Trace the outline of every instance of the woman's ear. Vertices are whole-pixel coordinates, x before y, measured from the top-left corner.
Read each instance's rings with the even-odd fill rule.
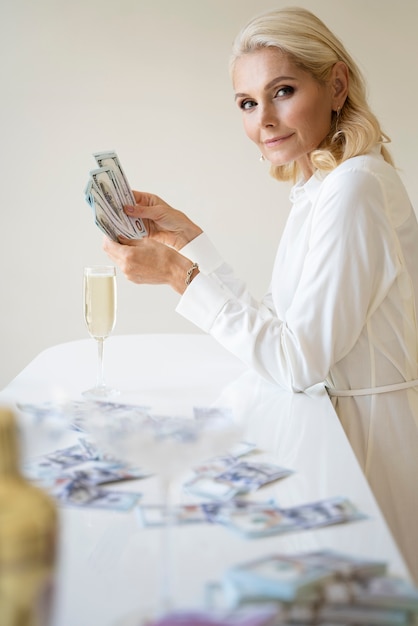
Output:
[[[342,108],[347,97],[349,84],[349,74],[347,65],[343,61],[339,61],[332,67],[331,82],[333,109],[337,110]]]

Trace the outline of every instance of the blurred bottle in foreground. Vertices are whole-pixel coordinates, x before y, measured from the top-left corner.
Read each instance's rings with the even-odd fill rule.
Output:
[[[57,540],[58,522],[57,510],[54,502],[48,495],[27,481],[20,470],[19,432],[16,418],[12,410],[0,406],[0,626],[48,626],[52,622],[53,582]]]

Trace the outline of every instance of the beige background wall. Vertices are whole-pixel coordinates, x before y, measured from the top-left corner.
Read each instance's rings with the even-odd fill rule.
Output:
[[[248,282],[255,295],[261,296],[268,284],[274,252],[288,209],[288,187],[269,179],[266,164],[259,164],[257,151],[244,136],[239,115],[233,101],[227,66],[231,42],[239,28],[253,15],[276,6],[301,5],[314,11],[336,31],[361,65],[369,82],[371,101],[393,143],[392,150],[416,208],[418,207],[417,116],[418,0],[275,0],[0,0],[1,239],[0,244],[0,389],[42,350],[54,344],[87,337],[82,317],[81,286],[82,266],[107,260],[101,249],[101,233],[95,228],[83,194],[95,150],[116,149],[133,187],[153,191],[191,215],[211,236],[221,251]],[[119,316],[115,332],[119,333],[196,331],[173,311],[178,297],[165,287],[136,287],[119,275]]]

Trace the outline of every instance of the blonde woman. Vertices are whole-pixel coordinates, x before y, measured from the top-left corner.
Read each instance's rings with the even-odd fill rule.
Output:
[[[414,577],[418,583],[418,491],[415,484],[418,471],[418,228],[414,211],[385,146],[388,140],[366,102],[364,82],[357,66],[338,39],[312,13],[298,8],[273,11],[255,18],[237,36],[231,61],[231,73],[237,106],[242,115],[245,132],[271,166],[271,174],[279,180],[292,180],[291,209],[277,252],[271,279],[271,288],[262,301],[255,300],[198,226],[153,194],[135,192],[136,206],[126,208],[127,213],[145,219],[150,237],[137,243],[104,241],[105,251],[135,283],[166,283],[181,295],[177,310],[271,382],[297,393],[323,381],[348,437]]]

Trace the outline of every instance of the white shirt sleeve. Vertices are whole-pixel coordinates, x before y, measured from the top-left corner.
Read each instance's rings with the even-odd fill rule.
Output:
[[[326,378],[332,365],[344,357],[353,347],[368,319],[383,300],[396,277],[398,268],[394,233],[385,210],[386,199],[379,179],[370,172],[344,170],[330,174],[324,182],[307,218],[309,224],[304,241],[287,241],[289,254],[282,255],[281,266],[273,270],[272,293],[262,302],[257,302],[218,255],[216,259],[205,235],[194,239],[195,251],[183,249],[182,253],[201,264],[202,270],[185,291],[177,307],[179,313],[213,336],[226,348],[267,379],[294,391],[302,391]],[[281,284],[274,276],[286,276],[284,257],[290,265],[300,264],[300,274],[290,288],[292,296],[281,320],[274,311],[280,310]],[[273,300],[276,308],[271,309]]]
[[[229,294],[237,298],[242,302],[254,307],[260,307],[260,302],[254,299],[247,289],[245,282],[236,277],[232,269],[223,259],[207,235],[204,232],[197,237],[181,249],[180,253],[194,262],[198,263],[200,272],[207,275],[211,275],[214,279],[215,284],[222,285],[224,294],[226,289]],[[267,294],[263,300],[264,305],[273,310],[274,308],[271,299],[271,295]],[[208,289],[208,282],[204,288]],[[184,315],[185,311],[180,314]]]
[[[180,249],[180,253],[194,262],[197,262],[201,271],[208,274],[217,269],[224,262],[223,259],[205,233],[201,233],[197,237]]]

